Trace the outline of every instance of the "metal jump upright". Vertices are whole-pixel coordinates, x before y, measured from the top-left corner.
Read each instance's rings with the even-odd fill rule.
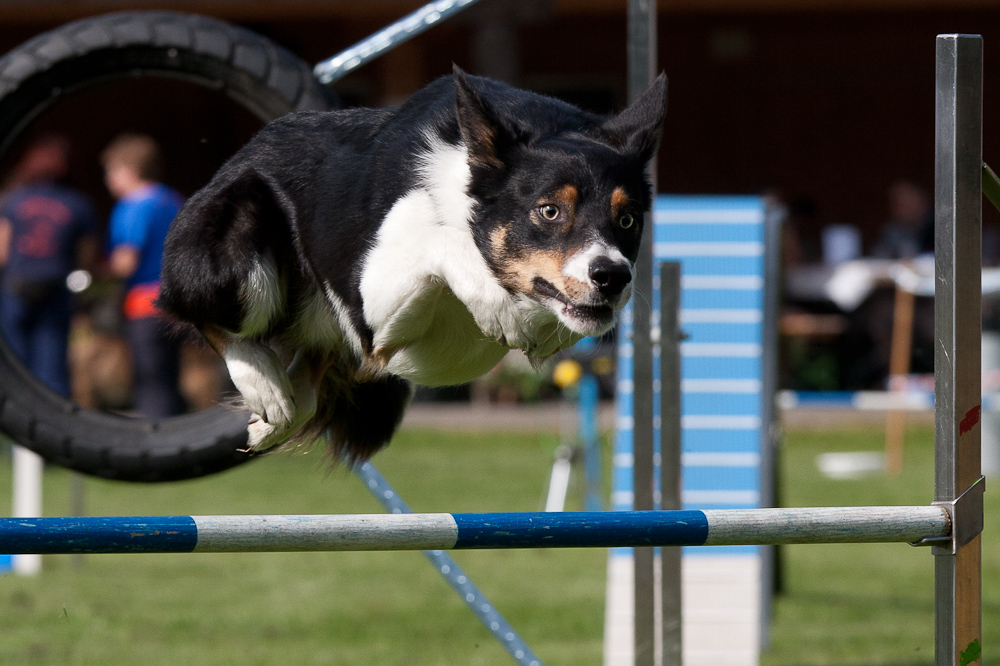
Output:
[[[982,40],[979,35],[938,35],[936,49],[935,277],[935,438],[936,446],[935,503],[948,507],[953,522],[951,538],[935,547],[936,637],[936,665],[941,666],[965,666],[981,662],[981,540],[984,480],[981,474],[980,416],[981,412],[981,346]]]
[[[635,264],[633,312],[634,319],[633,338],[634,361],[633,368],[633,399],[634,419],[633,442],[633,507],[637,510],[654,510],[654,426],[653,353],[651,304],[653,276],[653,228],[651,211],[647,211],[647,221],[643,229],[642,250]],[[628,95],[630,101],[638,98],[656,76],[657,48],[657,0],[628,0],[628,17]],[[635,666],[653,666],[655,656],[656,632],[654,548],[635,548],[634,555],[633,637],[635,652]],[[650,175],[655,190],[656,176],[654,159]]]

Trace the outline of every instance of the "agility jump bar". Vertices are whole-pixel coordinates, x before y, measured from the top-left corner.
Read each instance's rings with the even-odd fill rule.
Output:
[[[927,538],[950,536],[950,516],[945,508],[932,506],[789,508],[764,509],[537,513],[294,515],[0,518],[0,552],[17,554],[344,551],[618,547],[893,542],[917,542]]]

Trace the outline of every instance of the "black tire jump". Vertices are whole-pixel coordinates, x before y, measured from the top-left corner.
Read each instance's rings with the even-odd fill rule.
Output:
[[[110,80],[133,77],[171,77],[214,90],[226,95],[265,122],[294,110],[332,108],[335,97],[313,78],[311,67],[289,52],[248,30],[204,17],[159,11],[118,13],[76,21],[38,36],[0,58],[0,155],[7,151],[16,137],[45,110],[67,95]],[[52,463],[90,475],[126,481],[157,482],[194,478],[222,471],[251,459],[244,451],[248,413],[220,407],[161,420],[125,417],[82,408],[47,389],[18,361],[0,335],[0,431]]]

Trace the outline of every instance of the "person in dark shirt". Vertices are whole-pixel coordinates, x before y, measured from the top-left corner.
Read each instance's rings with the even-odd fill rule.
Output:
[[[56,393],[68,397],[70,392],[67,364],[67,350],[72,304],[66,281],[68,274],[77,268],[91,268],[97,256],[96,213],[88,198],[59,182],[68,171],[68,142],[60,137],[46,137],[29,147],[13,173],[13,185],[0,200],[0,264],[4,270],[0,282],[0,327],[10,349],[30,371]]]
[[[123,134],[111,142],[101,155],[107,188],[118,201],[112,212],[108,229],[110,253],[109,266],[112,274],[125,281],[126,289],[123,310],[129,340],[132,349],[134,382],[134,409],[149,417],[159,418],[184,412],[185,405],[178,388],[179,372],[179,343],[171,334],[154,303],[158,293],[163,245],[169,227],[184,201],[182,195],[158,181],[162,176],[162,162],[158,145],[149,135]]]
[[[924,253],[932,253],[934,248],[933,213],[932,201],[928,193],[910,180],[898,180],[891,185],[888,192],[889,212],[890,216],[882,228],[880,235],[872,251],[872,255],[877,258],[901,260],[912,259]]]

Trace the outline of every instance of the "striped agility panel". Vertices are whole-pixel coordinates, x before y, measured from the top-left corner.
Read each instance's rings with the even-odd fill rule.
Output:
[[[759,197],[660,195],[654,207],[654,262],[677,261],[681,263],[681,327],[687,338],[681,345],[682,468],[683,508],[750,509],[762,506],[761,478],[762,448],[768,425],[763,423],[764,392],[763,341],[765,204]],[[633,369],[631,303],[619,329],[617,413],[612,504],[615,511],[632,509]],[[652,299],[654,327],[659,320],[659,268],[655,268]],[[654,425],[659,414],[658,363],[654,363]],[[755,548],[734,548],[729,552],[756,553]]]

